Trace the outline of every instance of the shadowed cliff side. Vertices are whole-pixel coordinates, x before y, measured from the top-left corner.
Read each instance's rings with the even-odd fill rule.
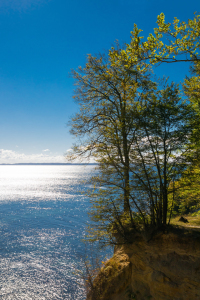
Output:
[[[114,255],[105,265],[99,273],[94,282],[93,289],[88,296],[86,300],[131,300],[129,299],[144,300],[148,299],[155,300],[196,300],[200,299],[200,232],[181,229],[174,229],[173,232],[165,234],[161,233],[156,235],[148,242],[141,237],[136,239],[132,245],[116,246]]]

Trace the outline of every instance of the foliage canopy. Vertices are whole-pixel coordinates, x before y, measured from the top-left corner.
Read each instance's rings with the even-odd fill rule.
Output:
[[[153,67],[157,64],[185,61],[195,62],[195,66],[199,66],[198,50],[200,46],[200,16],[196,14],[193,20],[189,20],[187,24],[175,18],[173,25],[165,23],[164,14],[160,14],[157,21],[158,27],[154,29],[154,35],[150,34],[145,43],[140,35],[141,30],[134,26],[131,42],[123,49],[114,46],[107,55],[88,56],[86,66],[72,73],[76,81],[77,88],[74,97],[81,109],[71,120],[71,132],[79,138],[79,145],[74,145],[72,158],[79,156],[94,156],[98,164],[98,175],[91,178],[95,188],[89,193],[92,204],[90,215],[95,224],[91,231],[93,236],[97,239],[116,243],[116,234],[120,234],[126,243],[131,232],[137,232],[150,226],[156,228],[166,226],[171,208],[168,204],[169,196],[174,201],[177,182],[186,171],[191,161],[198,151],[197,140],[199,133],[197,122],[199,113],[198,107],[199,103],[199,77],[195,75],[190,78],[186,78],[183,86],[188,100],[183,96],[177,84],[168,82],[167,79],[155,80],[152,74]]]

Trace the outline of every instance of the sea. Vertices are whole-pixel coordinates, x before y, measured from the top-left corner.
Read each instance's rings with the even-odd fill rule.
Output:
[[[89,244],[83,241],[86,237],[86,227],[89,221],[88,212],[90,208],[90,202],[85,192],[92,187],[88,181],[95,171],[95,165],[0,165],[0,300],[7,300],[56,300],[60,299],[79,300],[85,300],[84,273],[84,261],[92,256],[96,251],[100,251],[95,244],[92,249]],[[103,252],[99,252],[99,256],[111,256],[112,248]]]

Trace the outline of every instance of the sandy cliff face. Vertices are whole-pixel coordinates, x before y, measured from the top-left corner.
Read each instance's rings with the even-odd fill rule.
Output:
[[[200,239],[198,235],[182,234],[169,233],[158,235],[148,242],[145,242],[143,238],[138,238],[132,245],[116,247],[114,256],[109,260],[101,271],[95,282],[95,288],[92,295],[88,296],[88,300],[128,300],[132,299],[143,300],[149,299],[154,300],[200,300]]]

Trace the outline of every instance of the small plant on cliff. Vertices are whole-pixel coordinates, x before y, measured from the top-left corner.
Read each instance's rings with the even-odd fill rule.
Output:
[[[119,267],[114,259],[110,259],[109,261],[109,265],[108,265],[104,262],[103,261],[101,266],[98,261],[97,259],[94,263],[85,262],[86,272],[86,274],[84,278],[86,287],[86,291],[87,299],[90,300],[100,300],[102,299],[109,300],[110,290],[113,290],[113,282],[116,277],[117,277],[118,273],[118,269]]]

